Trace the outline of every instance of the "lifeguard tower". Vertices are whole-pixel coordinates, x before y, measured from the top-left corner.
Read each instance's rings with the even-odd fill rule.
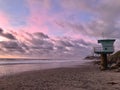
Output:
[[[112,54],[114,51],[114,45],[115,39],[100,39],[102,40],[98,40],[98,43],[102,44],[101,45],[101,47],[96,47],[94,48],[94,52],[98,54],[101,54],[101,70],[106,70],[108,67],[107,58],[107,54]]]

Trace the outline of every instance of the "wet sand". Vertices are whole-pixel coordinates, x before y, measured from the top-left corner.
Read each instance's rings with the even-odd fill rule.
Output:
[[[120,73],[112,71],[100,71],[97,65],[91,63],[86,65],[82,65],[75,67],[67,68],[69,67],[60,68],[45,70],[41,70],[31,71],[20,73],[14,75],[4,76],[0,78],[0,90],[120,90]]]

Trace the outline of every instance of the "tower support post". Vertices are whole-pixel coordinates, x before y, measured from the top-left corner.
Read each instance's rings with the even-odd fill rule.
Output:
[[[108,69],[108,63],[107,58],[107,54],[101,54],[101,68],[100,66],[101,70],[104,70]]]

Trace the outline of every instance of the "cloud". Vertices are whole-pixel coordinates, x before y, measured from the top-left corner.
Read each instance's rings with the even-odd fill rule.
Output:
[[[74,33],[72,34],[79,33],[89,37],[93,37],[97,39],[101,37],[102,37],[102,33],[104,33],[104,36],[107,38],[118,38],[120,37],[118,32],[120,32],[119,22],[120,20],[120,12],[119,14],[120,1],[118,0],[113,1],[111,0],[99,0],[101,1],[93,0],[69,0],[69,2],[66,0],[62,0],[60,4],[64,11],[62,12],[66,12],[65,11],[67,12],[64,14],[68,17],[75,15],[73,19],[68,18],[64,19],[56,19],[55,23],[60,27],[63,29],[68,29],[68,32],[71,31]],[[79,16],[84,13],[88,13],[90,15],[84,17],[89,18],[87,22],[83,22],[82,20],[76,21],[75,18],[79,19],[77,14],[79,14]],[[75,13],[77,12],[83,12],[81,13]],[[67,13],[69,13],[70,14],[66,14]],[[91,16],[93,17],[88,17]],[[74,14],[72,14],[73,12]]]
[[[17,24],[11,26],[10,22],[12,19],[14,23],[14,21],[12,17],[6,13],[2,11],[0,13],[0,20],[1,27],[5,29],[4,30],[0,29],[0,36],[1,36],[8,39],[10,41],[2,43],[2,47],[7,45],[7,43],[10,43],[9,44],[17,47],[18,44],[18,48],[25,51],[23,55],[32,55],[37,56],[41,55],[45,56],[60,56],[58,57],[65,56],[79,56],[79,52],[82,55],[88,53],[88,52],[91,48],[91,47],[95,45],[98,39],[102,38],[102,34],[103,32],[105,38],[117,38],[119,42],[120,34],[119,36],[120,28],[120,14],[119,10],[120,6],[120,1],[118,0],[65,0],[25,0],[23,7],[22,9],[20,8],[21,6],[22,8],[22,3],[20,3],[19,11],[23,12],[22,11],[22,10],[27,8],[28,12],[28,14],[23,13],[25,14],[25,18],[20,18],[21,20],[19,21],[23,21],[26,23],[18,23],[23,26],[21,27],[17,27],[16,29]],[[16,12],[14,11],[16,14],[12,14],[13,18],[17,14],[17,10]],[[16,47],[16,51],[20,52],[18,51]],[[13,5],[12,9],[15,6]],[[118,48],[119,44],[117,44]],[[15,20],[18,21],[18,19]]]
[[[9,18],[6,13],[5,13],[1,11],[0,12],[0,26],[5,27],[3,28],[10,27],[9,20]]]
[[[18,31],[22,30],[26,30],[28,32],[32,32],[30,33],[37,32],[41,32],[48,33],[48,28],[45,24],[47,23],[48,17],[46,13],[42,12],[42,11],[46,10],[43,8],[49,8],[49,0],[22,0],[19,3],[19,0],[15,0],[14,3],[9,1],[5,1],[1,2],[0,0],[0,11],[1,9],[0,16],[0,24],[2,28],[7,29],[16,30],[14,31],[20,30]]]
[[[3,52],[8,55],[13,55],[13,56],[17,55],[21,55],[25,53],[26,52],[20,45],[20,43],[13,41],[2,41],[1,43],[0,41],[0,45],[2,49],[2,53]]]
[[[10,33],[5,33],[3,29],[1,27],[0,30],[0,36],[1,36],[8,39],[12,40],[16,40],[15,36]]]
[[[37,10],[41,9],[39,10],[44,9],[49,9],[52,5],[52,1],[50,0],[33,0],[29,1],[31,0],[26,0],[28,5],[29,5],[32,10],[33,8],[31,7],[37,8]],[[41,8],[37,7],[40,6],[41,6]]]
[[[0,30],[0,34],[3,33],[3,29],[1,27]]]
[[[19,38],[20,34],[15,33],[15,30],[13,34],[13,32],[11,32],[11,35],[14,35],[16,38],[16,40],[9,39],[11,40],[7,41],[1,41],[0,43],[0,47],[1,51],[0,52],[3,52],[8,55],[16,55],[28,57],[28,56],[31,57],[37,57],[35,58],[39,57],[54,58],[68,58],[73,57],[73,56],[77,58],[77,57],[81,57],[83,55],[89,54],[88,50],[91,50],[87,47],[90,47],[92,44],[80,39],[79,40],[75,40],[71,38],[67,37],[63,37],[54,39],[47,35],[41,32],[31,33],[22,32],[23,37],[22,38],[24,39]]]
[[[3,35],[2,33],[2,36],[8,39],[15,40],[16,39],[12,34],[8,33],[4,33]]]
[[[50,53],[53,49],[53,44],[50,39],[49,36],[44,34],[40,32],[37,32],[32,34],[32,38],[33,39],[29,40],[30,45],[29,48],[34,55],[35,50],[37,53],[38,51],[37,55],[41,53],[45,55],[45,54],[49,54],[49,51]],[[35,54],[36,54],[36,53],[35,52]]]
[[[46,39],[50,37],[49,36],[44,34],[41,32],[36,32],[32,34],[36,36],[39,38],[45,39],[44,38]]]
[[[69,32],[73,32],[73,35],[75,32],[75,34],[79,32],[81,34],[86,34],[86,36],[91,36],[95,37],[97,36],[101,37],[101,34],[103,31],[107,38],[108,37],[115,37],[119,38],[118,33],[117,33],[119,30],[119,22],[120,20],[119,13],[120,15],[119,10],[120,5],[119,4],[119,0],[112,1],[112,0],[70,0],[61,0],[56,1],[48,0],[26,0],[23,4],[23,0],[20,4],[22,8],[22,3],[24,7],[23,9],[27,12],[26,9],[29,11],[29,15],[25,14],[25,17],[28,17],[23,20],[26,22],[25,26],[21,27],[22,28],[18,27],[20,29],[26,30],[28,32],[32,32],[30,33],[37,32],[42,32],[46,34],[54,34],[60,35],[57,33],[61,33],[64,35],[69,34]],[[1,19],[4,19],[2,23],[8,23],[3,25],[7,25],[12,18],[8,17],[6,13],[1,12],[0,15]],[[81,18],[81,14],[83,14],[84,18],[84,19],[88,18],[87,22],[82,22],[84,21],[79,18]],[[53,23],[56,23],[58,26],[57,26]],[[62,29],[58,27],[59,26],[63,28]],[[21,9],[18,11],[22,11]],[[113,31],[114,29],[114,33]]]
[[[28,7],[29,11],[29,15],[27,19],[26,20],[27,25],[24,27],[23,26],[23,30],[26,30],[28,32],[32,32],[30,33],[37,32],[42,32],[46,34],[50,33],[49,32],[49,29],[47,25],[46,24],[52,21],[49,19],[51,19],[48,12],[50,7],[51,7],[51,1],[49,0],[26,0],[26,6]]]
[[[84,9],[89,10],[89,7],[91,7],[91,3],[92,3],[96,0],[89,0],[91,1],[85,0],[69,0],[69,2],[66,0],[61,0],[60,4],[61,2],[61,7],[67,10],[77,10],[75,9],[79,10],[79,11]]]
[[[78,57],[83,57],[88,54],[90,53],[91,49],[88,47],[90,47],[95,44],[89,43],[88,43],[85,41],[81,39],[76,40],[72,38],[66,37],[61,37],[63,38],[58,38],[60,39],[53,41],[55,42],[54,45],[54,50],[55,54],[57,54],[60,58],[60,56],[67,57],[72,57],[70,58],[75,57],[77,58]]]

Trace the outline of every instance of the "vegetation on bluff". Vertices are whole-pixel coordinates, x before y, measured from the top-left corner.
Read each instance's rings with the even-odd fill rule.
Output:
[[[120,60],[120,51],[118,51],[109,57],[109,61],[113,62],[114,63],[119,62]]]
[[[120,51],[118,51],[112,55],[111,54],[108,58],[108,62],[112,70],[113,69],[119,69],[120,72]]]

